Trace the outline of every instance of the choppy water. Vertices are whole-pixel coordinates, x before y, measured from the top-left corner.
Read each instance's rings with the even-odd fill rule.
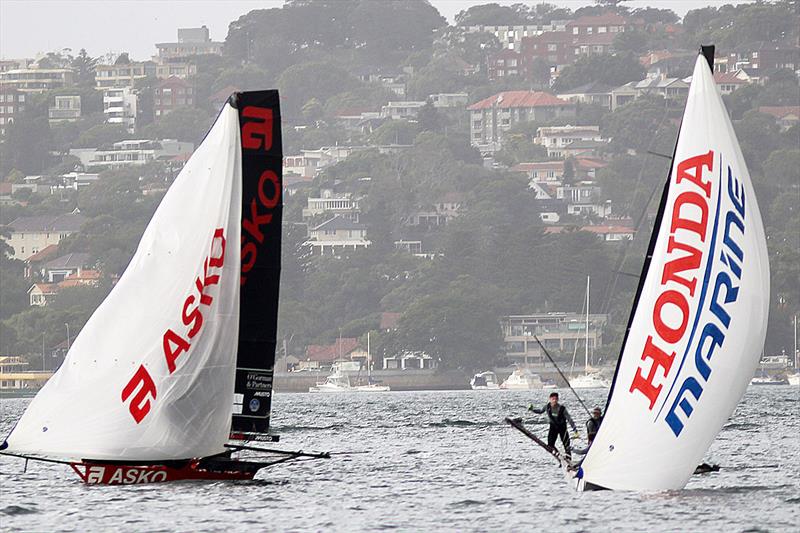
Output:
[[[529,401],[544,403],[547,392],[474,391],[337,395],[278,394],[274,403],[274,429],[282,435],[282,446],[294,449],[367,452],[320,461],[282,465],[260,473],[254,482],[191,482],[130,486],[84,486],[66,466],[35,463],[23,474],[21,459],[0,458],[0,530],[19,531],[366,531],[392,529],[403,531],[726,531],[800,531],[800,389],[787,387],[750,388],[742,404],[711,447],[707,459],[723,466],[720,472],[694,477],[684,491],[644,494],[604,491],[578,494],[568,487],[553,460],[501,421],[506,414],[521,414]],[[29,400],[1,400],[0,432],[6,434]],[[577,421],[585,420],[574,400],[565,399]],[[603,400],[605,393],[591,390],[587,404]],[[542,434],[545,426],[534,426]]]

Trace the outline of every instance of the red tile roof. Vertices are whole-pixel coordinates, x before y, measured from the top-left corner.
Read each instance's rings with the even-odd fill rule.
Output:
[[[381,314],[380,329],[383,330],[395,329],[396,328],[401,316],[401,313],[393,312],[383,312]]]
[[[778,119],[782,118],[788,115],[794,115],[800,117],[800,106],[762,106],[757,109],[761,113],[768,114]]]
[[[47,260],[55,255],[58,251],[58,245],[52,244],[47,246],[43,249],[29,257],[26,261],[28,263],[32,263]]]
[[[306,350],[306,359],[310,361],[326,362],[330,362],[334,361],[338,358],[348,355],[358,347],[358,338],[342,338],[337,340],[334,344],[328,345],[309,345]]]
[[[534,170],[544,170],[546,169],[563,170],[564,160],[558,161],[530,162],[520,163],[508,169],[512,172],[528,172]]]
[[[603,235],[619,233],[628,233],[632,234],[635,233],[635,230],[627,227],[622,226],[600,225],[595,225],[591,226],[585,226],[581,228],[581,231],[584,231]]]
[[[716,72],[713,77],[717,84],[723,83],[730,84],[748,84],[748,82],[742,79],[737,77],[737,72],[728,72],[724,73]]]
[[[488,109],[496,106],[498,108],[522,108],[543,107],[566,106],[574,106],[574,104],[565,100],[560,99],[550,93],[531,91],[505,91],[484,99],[469,106],[467,110],[473,110]]]
[[[0,182],[0,194],[5,195],[10,195],[12,192],[13,188],[13,184],[8,182]]]

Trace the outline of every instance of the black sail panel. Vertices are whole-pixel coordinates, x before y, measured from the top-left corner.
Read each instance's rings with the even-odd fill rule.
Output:
[[[278,90],[235,93],[231,98],[239,113],[242,159],[242,201],[240,307],[239,334],[234,402],[231,436],[237,438],[257,439],[266,437],[269,427],[275,358],[281,254],[282,190],[282,148],[280,112]]]

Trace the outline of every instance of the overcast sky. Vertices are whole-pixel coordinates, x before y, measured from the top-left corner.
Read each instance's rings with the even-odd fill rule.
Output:
[[[128,51],[133,59],[142,60],[156,54],[155,43],[175,41],[177,27],[194,27],[205,25],[210,28],[212,39],[220,41],[224,40],[230,22],[253,9],[283,6],[283,0],[24,0],[0,0],[0,58],[34,57],[37,53],[70,48],[75,52],[85,47],[91,56],[98,56],[110,52]],[[743,1],[738,0],[635,0],[624,4],[632,8],[643,7],[648,5],[671,9],[682,16],[689,10],[711,5],[718,6]],[[451,22],[456,14],[470,6],[494,2],[506,5],[520,2],[520,0],[431,0],[432,4]],[[582,6],[595,4],[592,0],[549,0],[550,3],[575,9]]]

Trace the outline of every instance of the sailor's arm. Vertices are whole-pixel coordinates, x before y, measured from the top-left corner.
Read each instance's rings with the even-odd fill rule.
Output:
[[[564,407],[564,414],[567,421],[570,425],[573,431],[574,432],[578,431],[577,430],[576,426],[573,420],[566,407]]]
[[[528,409],[534,413],[539,414],[543,414],[545,411],[546,410],[546,406],[541,408],[541,409],[534,408],[532,404],[529,404]]]

